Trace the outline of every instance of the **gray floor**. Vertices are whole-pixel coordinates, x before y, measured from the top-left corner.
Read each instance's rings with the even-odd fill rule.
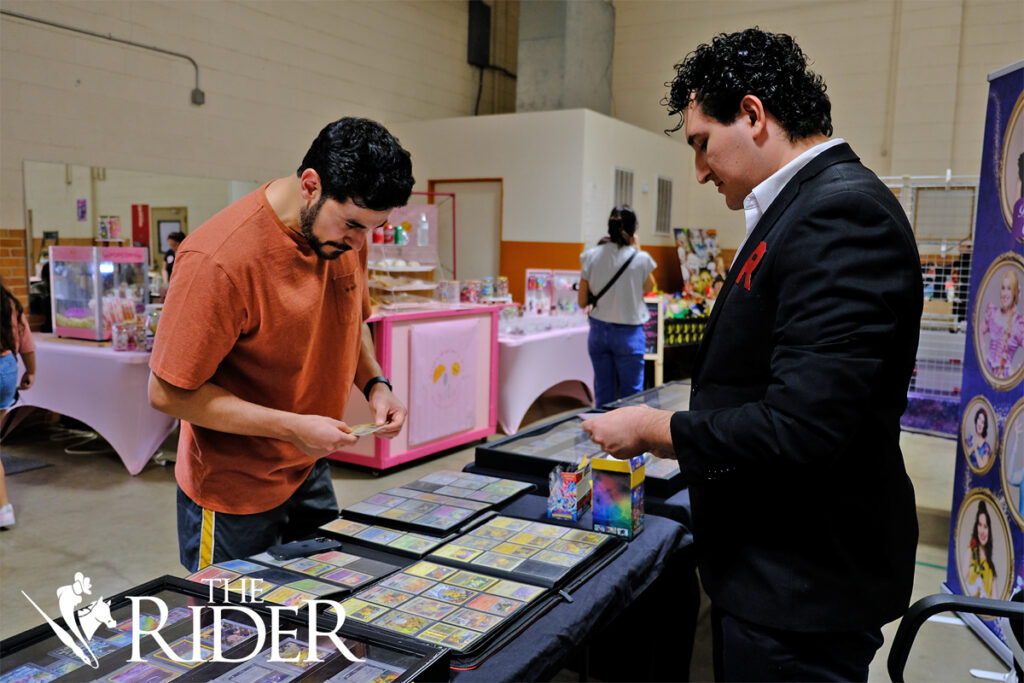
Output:
[[[113,453],[66,455],[65,442],[53,441],[51,423],[22,426],[1,445],[4,453],[46,462],[50,466],[7,476],[7,486],[16,510],[17,526],[0,533],[0,639],[39,624],[39,616],[21,593],[45,597],[79,570],[93,578],[94,593],[114,594],[163,574],[184,575],[176,554],[174,465],[161,466],[152,461],[140,475],[131,477]],[[917,492],[923,539],[919,547],[914,599],[937,592],[945,577],[946,549],[956,444],[950,439],[903,433],[904,454]],[[1002,672],[1006,669],[973,633],[962,625],[939,622],[926,624],[915,643],[907,670],[907,680],[969,681],[971,668]],[[439,469],[460,469],[474,458],[470,447],[377,476],[341,465],[332,468],[335,489],[341,506]],[[692,680],[711,680],[710,638],[705,609],[702,613],[691,672]],[[577,407],[561,399],[540,399],[527,416],[528,423]],[[886,643],[872,664],[870,681],[889,681],[885,666],[889,643],[896,628],[895,622],[885,628]],[[564,671],[556,680],[576,680],[575,673]],[[173,451],[177,435],[171,435],[163,449]]]

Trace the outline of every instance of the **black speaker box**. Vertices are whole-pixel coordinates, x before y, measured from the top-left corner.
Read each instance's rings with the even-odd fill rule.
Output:
[[[490,40],[491,8],[481,0],[469,0],[469,13],[467,51],[467,60],[469,64],[480,67],[487,67],[490,63]]]

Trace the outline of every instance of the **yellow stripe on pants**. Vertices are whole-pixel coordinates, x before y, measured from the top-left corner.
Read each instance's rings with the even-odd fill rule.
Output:
[[[203,509],[203,517],[201,531],[200,555],[199,560],[198,569],[202,569],[212,564],[214,540],[215,514],[214,510]]]

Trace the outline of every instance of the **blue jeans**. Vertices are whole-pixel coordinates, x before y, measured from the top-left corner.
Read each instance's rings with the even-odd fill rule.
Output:
[[[18,382],[18,377],[19,369],[17,360],[14,354],[10,353],[0,357],[0,411],[9,407],[14,403]]]
[[[590,317],[590,330],[588,338],[588,350],[594,370],[595,406],[602,406],[619,398],[636,394],[643,390],[645,337],[642,325],[631,325],[608,323]]]

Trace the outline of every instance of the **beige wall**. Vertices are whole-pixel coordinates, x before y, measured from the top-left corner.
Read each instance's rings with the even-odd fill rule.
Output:
[[[668,93],[665,83],[675,77],[673,66],[700,43],[707,42],[716,34],[755,26],[793,35],[829,86],[836,136],[847,139],[869,167],[881,175],[945,175],[947,167],[955,174],[978,175],[990,73],[1024,58],[1024,3],[1016,0],[731,0],[723,2],[693,1],[617,0],[612,115],[656,132],[674,125],[659,102]],[[688,176],[689,198],[680,222],[691,227],[719,228],[722,245],[736,247],[743,234],[743,215],[727,210],[712,189],[697,186],[692,169]]]
[[[503,178],[503,206],[502,235],[504,240],[548,242],[580,242],[582,219],[582,166],[584,110],[570,110],[449,119],[394,124],[390,127],[412,153],[418,190],[427,190],[427,179]],[[459,224],[458,230],[472,229]]]
[[[322,124],[348,113],[384,120],[400,133],[408,122],[456,117],[452,125],[480,142],[477,149],[454,157],[442,140],[416,140],[414,166],[416,177],[518,177],[515,186],[506,185],[505,240],[592,241],[594,205],[605,203],[607,151],[573,162],[549,151],[600,148],[580,136],[606,125],[587,116],[581,129],[550,111],[525,144],[516,123],[504,116],[468,118],[476,101],[477,71],[466,63],[467,3],[463,0],[346,0],[342,1],[228,0],[5,0],[3,8],[188,54],[198,61],[206,105],[191,105],[194,71],[186,61],[0,15],[0,230],[24,230],[22,161],[45,161],[254,182],[290,172]],[[617,2],[612,116],[658,135],[670,122],[660,104],[675,61],[716,33],[753,25],[794,34],[830,85],[837,135],[847,138],[870,166],[882,175],[977,174],[989,73],[1023,57],[1024,4],[1017,0],[761,0],[623,0]],[[736,246],[742,233],[742,216],[726,210],[712,189],[695,185],[689,152],[680,147],[685,179],[675,182],[673,225],[719,229],[722,246]],[[638,189],[666,161],[655,156],[636,169]],[[550,204],[554,196],[578,196],[576,205]],[[506,164],[515,157],[529,173]],[[641,149],[625,144],[616,154]]]
[[[657,195],[657,180],[659,176],[671,180],[673,185],[671,227],[681,227],[688,199],[688,179],[691,161],[688,149],[680,140],[634,126],[594,112],[586,111],[583,168],[584,180],[584,211],[581,242],[591,246],[606,233],[608,216],[613,205],[613,179],[615,166],[632,171],[634,175],[632,205],[637,211],[639,239],[642,245],[671,246],[674,242],[672,236],[654,235]]]
[[[255,182],[294,171],[313,137],[325,123],[344,115],[360,115],[390,122],[464,115],[472,111],[476,96],[474,70],[466,62],[467,3],[462,0],[416,0],[309,2],[294,0],[140,0],[136,1],[104,0],[4,0],[4,9],[187,54],[198,62],[205,105],[190,104],[195,72],[187,61],[6,16],[0,16],[0,228],[24,229],[22,163],[26,159]]]
[[[613,176],[616,165],[634,171],[634,204],[638,211],[642,242],[671,244],[671,239],[653,237],[657,176],[672,178],[676,186],[684,188],[683,176],[689,172],[686,148],[678,141],[585,109],[461,118],[396,124],[391,127],[413,154],[418,190],[425,190],[428,179],[502,178],[504,195],[502,234],[504,241],[594,243],[606,230],[607,215],[613,204]],[[681,213],[686,197],[680,191],[673,194],[675,216]],[[646,194],[641,190],[644,183],[650,188]],[[472,228],[459,224],[460,231]]]

